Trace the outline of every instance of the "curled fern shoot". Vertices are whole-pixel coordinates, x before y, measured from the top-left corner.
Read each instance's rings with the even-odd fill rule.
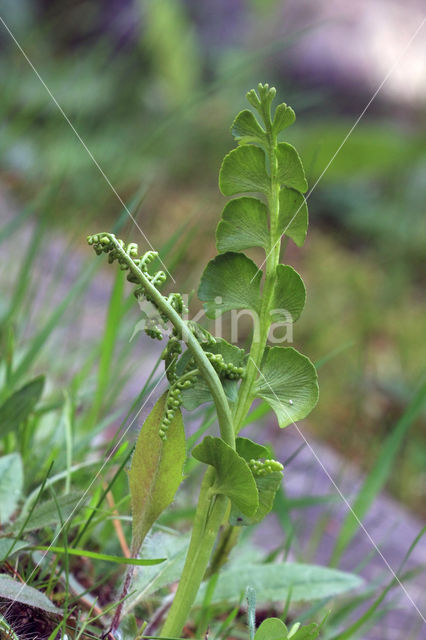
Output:
[[[196,363],[198,369],[205,380],[209,388],[215,403],[222,437],[233,447],[235,440],[231,412],[220,380],[200,344],[190,325],[182,319],[184,307],[180,294],[174,294],[167,299],[157,288],[166,281],[161,270],[152,276],[148,271],[148,265],[156,256],[155,252],[149,251],[140,258],[135,258],[138,252],[136,243],[130,243],[127,247],[121,239],[117,239],[114,234],[106,233],[99,233],[88,237],[88,242],[94,249],[97,254],[108,253],[110,262],[117,260],[122,268],[129,271],[127,279],[133,283],[138,285],[135,293],[137,297],[142,296],[154,305],[164,320],[170,321],[173,326],[173,337],[186,343]],[[158,332],[154,331],[154,336],[158,338]]]

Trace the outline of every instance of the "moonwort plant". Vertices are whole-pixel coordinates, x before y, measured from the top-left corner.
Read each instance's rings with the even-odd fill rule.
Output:
[[[153,408],[138,437],[129,473],[132,513],[132,556],[137,556],[145,536],[164,508],[172,502],[181,480],[185,455],[185,437],[180,406],[193,409],[204,402],[214,400],[220,435],[208,435],[192,450],[192,456],[208,466],[202,483],[186,560],[177,591],[161,632],[162,637],[178,637],[186,622],[203,578],[219,569],[225,560],[231,544],[235,544],[237,528],[258,522],[271,510],[276,492],[282,480],[282,464],[267,458],[268,450],[263,446],[239,435],[255,397],[265,400],[275,412],[281,429],[307,416],[318,400],[317,372],[309,359],[291,347],[268,346],[268,335],[274,323],[296,321],[304,307],[305,289],[302,279],[291,266],[279,263],[288,238],[300,246],[304,243],[308,222],[307,206],[303,194],[308,187],[298,152],[288,143],[279,141],[280,133],[295,121],[294,111],[284,103],[277,106],[273,115],[270,109],[277,90],[259,83],[258,91],[248,91],[247,98],[253,110],[242,110],[233,121],[232,133],[239,145],[224,158],[219,175],[219,187],[225,197],[256,192],[260,197],[242,196],[231,199],[225,206],[216,233],[218,255],[209,262],[202,276],[198,292],[209,318],[237,309],[249,309],[256,320],[249,352],[212,335],[200,325],[184,318],[186,311],[181,293],[163,294],[159,291],[166,278],[164,271],[149,273],[149,264],[157,255],[151,251],[139,257],[136,243],[125,244],[111,233],[98,233],[87,238],[98,254],[107,253],[110,262],[118,261],[121,269],[128,271],[127,279],[136,285],[135,295],[148,301],[156,308],[158,317],[147,324],[146,331],[151,337],[162,339],[166,323],[171,327],[163,354],[169,388]],[[251,247],[260,247],[265,251],[264,271],[242,252]],[[133,568],[129,566],[120,600],[125,598],[131,584]],[[122,604],[117,607],[111,630],[112,635],[118,629]],[[222,538],[213,550],[222,525]]]

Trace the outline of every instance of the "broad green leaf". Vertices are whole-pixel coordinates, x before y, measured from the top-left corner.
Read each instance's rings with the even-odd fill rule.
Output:
[[[266,135],[264,130],[260,125],[253,113],[246,108],[237,115],[231,127],[232,135],[238,140],[239,144],[257,143],[264,145],[267,143]]]
[[[288,630],[286,626],[280,619],[276,618],[268,618],[263,621],[257,630],[253,640],[286,640],[288,636]]]
[[[24,527],[23,532],[33,531],[61,523],[59,513],[64,522],[70,519],[76,514],[79,507],[83,507],[85,502],[83,493],[70,493],[63,496],[59,496],[55,499],[48,500],[36,506],[29,520]],[[25,518],[20,517],[14,524],[11,530],[19,532]]]
[[[248,309],[258,312],[260,304],[260,282],[262,273],[253,261],[243,254],[229,252],[218,256],[209,262],[202,276],[198,292],[199,299],[204,302],[207,316],[213,318],[233,309]]]
[[[283,428],[307,416],[316,404],[319,396],[316,370],[310,360],[291,347],[272,347],[267,352],[261,367],[261,371],[257,380],[255,388],[256,396],[263,398],[276,413],[280,427]]]
[[[0,597],[19,602],[20,603],[40,609],[47,612],[59,615],[63,615],[63,612],[54,605],[51,602],[43,593],[24,583],[18,581],[5,574],[0,574]]]
[[[275,471],[263,476],[254,476],[259,498],[259,504],[258,508],[254,514],[250,516],[246,516],[234,506],[232,507],[229,520],[232,525],[237,526],[248,526],[262,521],[267,514],[272,510],[274,503],[276,493],[282,482],[283,474],[279,471]]]
[[[160,438],[159,430],[166,402],[167,394],[163,394],[156,404],[147,418],[138,437],[129,472],[129,483],[130,487],[133,523],[132,528],[132,555],[137,553],[146,535],[155,521],[162,512],[173,500],[176,492],[182,480],[183,465],[186,457],[184,428],[181,413],[178,409],[168,428],[167,437],[165,441]]]
[[[270,457],[270,453],[269,449],[265,446],[257,443],[248,438],[240,436],[236,438],[236,450],[238,454],[242,457],[248,462],[253,459],[257,460],[262,458],[266,459]]]
[[[62,471],[50,477],[40,485],[36,486],[32,492],[27,497],[20,512],[20,518],[24,519],[28,514],[32,506],[38,499],[40,490],[43,485],[45,490],[46,489],[67,478],[68,474],[77,474],[81,471],[85,470],[92,466],[96,466],[100,464],[101,460],[96,458],[95,459],[72,466],[71,469]]]
[[[28,547],[31,543],[24,540],[17,540],[9,537],[0,538],[0,562],[4,562],[7,558],[23,549]]]
[[[281,484],[283,475],[282,472],[273,472],[263,476],[258,476],[254,475],[259,497],[259,506],[255,513],[251,516],[245,516],[239,509],[234,506],[231,508],[230,523],[235,526],[247,526],[261,521],[271,510],[273,506],[276,492]],[[241,437],[237,437],[236,442],[236,452],[248,462],[251,460],[268,459],[270,456],[270,452],[267,447],[256,443],[248,438]]]
[[[277,145],[277,150],[276,154],[278,162],[278,177],[280,184],[288,187],[293,188],[302,193],[306,191],[308,187],[303,167],[299,156],[295,148],[290,144],[282,142]],[[224,194],[228,196],[232,194]]]
[[[39,376],[23,386],[12,394],[0,407],[0,437],[3,437],[12,431],[16,431],[21,423],[27,419],[42,395],[44,384],[44,376]]]
[[[295,122],[295,114],[292,108],[288,106],[284,103],[280,103],[276,108],[272,125],[273,130],[276,136],[283,130]]]
[[[271,316],[272,322],[282,322],[291,323],[296,321],[299,317],[304,307],[306,296],[306,291],[303,281],[298,273],[290,266],[281,264],[277,266],[276,275],[277,276],[271,310]]]
[[[308,225],[308,211],[305,198],[299,192],[288,188],[284,187],[280,190],[279,199],[280,206],[279,219],[279,225],[280,233],[290,237],[298,247],[303,245],[306,237]]]
[[[255,589],[257,602],[260,604],[286,600],[291,589],[291,597],[292,603],[316,600],[333,597],[349,591],[362,585],[363,581],[359,576],[337,570],[319,566],[295,563],[263,564],[251,564],[246,563],[221,571],[212,600],[212,604],[226,603],[228,605],[237,603],[249,584]],[[196,601],[197,606],[202,604],[206,587],[204,583],[200,588]]]
[[[222,214],[222,218],[218,225],[216,233],[216,241],[218,252],[223,253],[229,251],[240,251],[252,247],[259,246],[267,250],[269,243],[268,214],[265,204],[256,198],[246,196],[231,200],[225,207]]]
[[[194,448],[192,455],[198,460],[215,468],[216,472],[216,481],[213,489],[216,493],[223,494],[230,498],[232,504],[236,506],[246,515],[251,515],[255,513],[258,507],[258,495],[253,475],[246,461],[226,443],[220,438],[206,436],[202,442]]]
[[[230,196],[244,192],[255,192],[268,193],[270,189],[270,179],[266,172],[265,163],[265,154],[261,148],[251,145],[243,145],[233,150],[226,155],[222,163],[219,175],[219,187],[224,196]]]
[[[21,456],[17,453],[11,453],[0,458],[0,523],[4,524],[16,510],[19,499],[20,499],[23,485],[23,470]]]

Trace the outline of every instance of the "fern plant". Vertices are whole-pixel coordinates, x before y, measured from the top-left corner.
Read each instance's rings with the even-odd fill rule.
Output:
[[[250,310],[255,321],[249,353],[221,338],[216,338],[197,323],[186,320],[183,299],[179,292],[164,296],[159,289],[167,277],[163,271],[149,272],[149,263],[157,256],[153,251],[139,257],[136,243],[125,244],[111,233],[100,233],[87,238],[98,254],[107,253],[110,262],[117,261],[121,269],[128,271],[127,279],[136,286],[135,295],[149,301],[157,310],[157,318],[147,325],[146,331],[153,338],[162,338],[166,322],[171,326],[163,355],[169,388],[157,403],[145,423],[138,438],[129,474],[133,521],[131,553],[136,556],[147,533],[164,508],[171,503],[181,481],[185,455],[185,437],[180,406],[192,409],[207,401],[214,401],[219,428],[218,436],[207,435],[192,451],[192,455],[207,466],[194,519],[191,540],[179,586],[161,632],[163,637],[178,637],[185,623],[203,578],[219,569],[229,551],[229,545],[219,543],[212,554],[221,526],[225,525],[228,540],[237,540],[228,530],[258,522],[270,511],[283,474],[282,464],[269,458],[265,447],[239,435],[255,397],[265,400],[276,414],[279,426],[283,428],[307,416],[318,400],[317,372],[309,359],[291,347],[267,345],[272,324],[295,322],[302,312],[305,300],[305,289],[302,279],[292,267],[281,263],[283,249],[290,238],[300,247],[304,242],[308,224],[307,206],[303,196],[307,183],[301,161],[293,145],[279,141],[280,134],[296,120],[293,110],[285,104],[278,105],[272,115],[271,106],[277,90],[259,83],[258,92],[251,90],[246,96],[253,110],[242,110],[233,122],[232,132],[239,145],[224,158],[220,171],[219,186],[224,196],[236,196],[225,205],[216,233],[218,255],[209,262],[202,276],[198,292],[209,318],[215,318],[226,312],[241,309]],[[260,268],[243,251],[253,247],[262,247],[266,256]],[[120,602],[125,598],[132,580],[131,566],[126,576]],[[111,630],[114,635],[119,623],[122,608],[118,605]]]

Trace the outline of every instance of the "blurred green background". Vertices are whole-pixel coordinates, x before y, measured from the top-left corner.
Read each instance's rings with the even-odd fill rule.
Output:
[[[404,48],[419,23],[419,2],[394,2],[386,14],[377,13],[380,2],[360,3],[353,12],[346,2],[324,3],[247,0],[122,0],[86,1],[10,0],[2,4],[0,31],[1,117],[0,190],[71,242],[77,237],[73,260],[86,258],[85,236],[101,228],[109,230],[123,211],[120,201],[137,203],[135,219],[155,247],[186,224],[179,260],[173,272],[181,291],[194,289],[207,259],[215,255],[214,232],[224,202],[216,183],[221,160],[233,145],[229,127],[238,110],[246,106],[244,93],[260,81],[276,85],[278,98],[294,107],[298,118],[286,137],[300,152],[312,190],[309,200],[311,222],[309,238],[302,250],[292,246],[285,259],[300,271],[308,288],[308,306],[294,330],[295,345],[315,361],[327,360],[320,372],[321,401],[305,427],[366,470],[372,466],[382,443],[425,374],[426,301],[425,296],[426,202],[425,93],[419,72],[425,59],[420,33],[400,61]],[[395,496],[414,510],[426,512],[421,493],[426,479],[425,414],[409,431],[388,488]],[[117,192],[111,189],[12,38],[6,24]],[[394,63],[395,69],[337,155],[332,158]],[[123,235],[148,248],[130,220]]]

